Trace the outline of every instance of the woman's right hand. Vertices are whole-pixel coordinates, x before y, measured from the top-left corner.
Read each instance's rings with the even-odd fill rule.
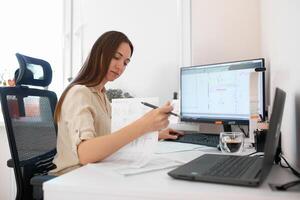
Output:
[[[147,132],[158,131],[167,127],[169,123],[168,116],[169,118],[169,114],[173,109],[173,108],[170,103],[171,102],[167,102],[164,106],[154,109],[145,114],[141,119],[142,121],[142,123],[145,129],[145,133]]]

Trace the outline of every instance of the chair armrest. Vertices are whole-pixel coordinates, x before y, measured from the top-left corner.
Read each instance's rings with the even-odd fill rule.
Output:
[[[43,183],[56,177],[57,176],[47,175],[41,175],[39,176],[35,176],[31,178],[30,183],[31,185],[36,186],[41,186]]]
[[[43,198],[43,187],[42,189],[43,183],[56,177],[57,176],[45,175],[41,175],[39,176],[35,176],[31,178],[30,183],[33,187],[33,199],[40,200],[44,199]]]
[[[10,168],[14,168],[14,164],[13,159],[9,159],[8,161],[7,159],[7,166]]]

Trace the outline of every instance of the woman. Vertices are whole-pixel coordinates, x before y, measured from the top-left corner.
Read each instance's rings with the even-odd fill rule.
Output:
[[[58,126],[57,153],[53,161],[57,168],[51,171],[50,174],[59,175],[85,164],[101,161],[125,145],[146,133],[161,130],[159,133],[159,139],[176,139],[178,132],[170,129],[165,129],[169,123],[168,118],[169,114],[173,109],[169,102],[161,107],[150,111],[140,118],[111,135],[111,107],[105,93],[105,84],[118,78],[124,71],[129,62],[133,52],[133,46],[127,36],[120,32],[114,31],[109,31],[100,36],[93,46],[89,56],[77,76],[62,94],[57,104],[54,118]]]

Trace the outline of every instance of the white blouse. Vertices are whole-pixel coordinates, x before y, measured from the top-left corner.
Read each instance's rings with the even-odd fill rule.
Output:
[[[105,89],[101,92],[94,87],[87,87],[83,85],[75,85],[67,92],[61,108],[61,114],[58,123],[57,149],[57,153],[53,161],[57,168],[48,173],[52,175],[60,175],[81,166],[79,162],[77,151],[77,147],[82,140],[87,140],[99,136],[110,134],[111,130],[111,105],[105,93]]]

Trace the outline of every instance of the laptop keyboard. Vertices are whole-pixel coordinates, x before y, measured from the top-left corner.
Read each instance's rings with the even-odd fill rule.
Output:
[[[226,159],[222,159],[211,168],[205,173],[204,174],[208,176],[228,177],[232,177],[237,178],[241,176],[254,162],[255,159],[257,159],[257,157],[239,156],[231,156]]]
[[[176,140],[166,140],[169,141],[180,142],[185,143],[189,143],[193,144],[204,145],[212,147],[217,147],[217,146],[219,143],[219,135],[217,134],[212,134],[194,133],[185,133],[183,136],[179,136]]]

